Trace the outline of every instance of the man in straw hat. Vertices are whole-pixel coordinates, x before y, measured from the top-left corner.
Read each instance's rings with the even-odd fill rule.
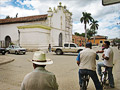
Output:
[[[21,90],[58,90],[58,85],[56,81],[56,78],[54,74],[46,70],[45,67],[46,65],[54,63],[53,62],[53,61],[49,59],[46,59],[46,57],[45,53],[41,51],[38,51],[34,53],[32,62],[33,64],[34,70],[30,73],[26,75],[21,85]]]

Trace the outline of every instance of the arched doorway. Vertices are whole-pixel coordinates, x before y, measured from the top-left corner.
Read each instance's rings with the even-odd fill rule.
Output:
[[[11,40],[10,36],[6,36],[5,39],[5,47],[8,47],[10,45],[11,41]]]
[[[59,36],[59,46],[62,46],[62,33],[60,33]]]

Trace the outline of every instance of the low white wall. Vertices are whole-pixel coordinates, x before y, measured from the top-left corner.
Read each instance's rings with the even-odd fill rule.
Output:
[[[26,48],[29,49],[43,49],[47,48],[50,42],[50,30],[48,30],[37,28],[31,28],[27,29],[20,29],[20,44],[21,46]]]

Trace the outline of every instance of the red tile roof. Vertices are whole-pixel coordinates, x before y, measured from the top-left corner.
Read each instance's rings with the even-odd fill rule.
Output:
[[[38,21],[42,21],[47,19],[47,14],[43,15],[41,15],[31,16],[26,17],[14,18],[4,19],[0,19],[0,24],[4,24],[17,23],[29,22]]]

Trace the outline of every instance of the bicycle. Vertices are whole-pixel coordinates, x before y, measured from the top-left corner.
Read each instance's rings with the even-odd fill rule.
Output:
[[[105,67],[102,73],[101,77],[100,81],[101,79],[101,81],[102,88],[106,88],[104,87],[109,85],[110,84],[106,82],[108,82],[108,72],[107,68],[109,67]]]
[[[82,83],[81,90],[87,90],[87,88],[89,81],[90,76],[86,74],[82,76]]]

